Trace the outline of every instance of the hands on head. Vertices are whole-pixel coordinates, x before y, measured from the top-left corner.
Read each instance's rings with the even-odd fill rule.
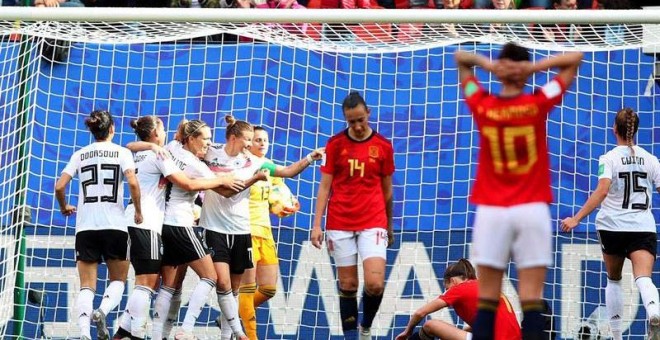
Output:
[[[515,61],[508,59],[500,59],[493,62],[493,74],[501,81],[511,83],[517,86],[523,87],[528,79],[533,73],[532,63],[528,61]]]

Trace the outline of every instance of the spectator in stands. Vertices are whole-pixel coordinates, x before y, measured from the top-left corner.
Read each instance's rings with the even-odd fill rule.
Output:
[[[574,24],[566,25],[561,25],[551,25],[543,26],[543,34],[548,41],[557,42],[569,42],[567,41],[575,42],[580,36],[580,28]],[[553,8],[559,10],[573,10],[578,9],[577,0],[553,0],[552,3]]]
[[[556,9],[577,9],[577,0],[553,0],[553,8]]]
[[[34,0],[34,6],[37,7],[85,7],[83,3],[79,0]]]
[[[449,9],[469,9],[473,8],[473,0],[409,0],[409,8],[426,8]]]
[[[629,35],[625,25],[619,25],[616,24],[612,25],[606,25],[604,29],[604,38],[606,43],[614,45],[622,45],[626,40],[626,36]],[[631,4],[629,0],[599,0],[600,7],[601,9],[620,10],[631,9]]]

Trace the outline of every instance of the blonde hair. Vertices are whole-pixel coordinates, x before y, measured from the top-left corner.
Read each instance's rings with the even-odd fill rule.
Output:
[[[181,143],[185,145],[189,138],[195,138],[201,134],[201,129],[209,126],[205,122],[195,119],[197,120],[193,120],[187,121],[185,120],[180,123],[177,131],[177,135],[178,139]]]

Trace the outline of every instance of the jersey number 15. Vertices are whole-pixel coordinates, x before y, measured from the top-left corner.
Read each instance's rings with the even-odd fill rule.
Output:
[[[644,186],[639,184],[639,179],[647,179],[647,173],[643,172],[634,171],[632,172],[622,172],[618,174],[618,177],[624,180],[624,195],[623,199],[622,208],[625,209],[631,208],[637,210],[644,210],[648,209],[649,203],[649,198],[647,188]],[[645,203],[630,203],[631,193],[644,193],[645,197]]]

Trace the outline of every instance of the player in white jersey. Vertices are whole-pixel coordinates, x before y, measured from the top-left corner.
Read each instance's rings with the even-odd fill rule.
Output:
[[[144,339],[146,335],[146,323],[148,318],[152,295],[157,287],[162,263],[162,246],[161,233],[164,219],[165,201],[165,190],[168,181],[188,192],[210,189],[223,186],[240,190],[243,186],[235,185],[233,177],[229,176],[217,176],[210,178],[191,179],[168,157],[160,157],[154,152],[148,150],[135,153],[134,157],[137,175],[141,191],[141,203],[143,210],[149,212],[144,216],[142,224],[135,224],[132,220],[135,205],[129,204],[126,210],[130,245],[130,259],[135,271],[135,288],[129,298],[126,309],[120,318],[119,329],[113,338],[131,337],[135,339]],[[132,120],[131,125],[143,144],[133,143],[132,148],[147,148],[151,145],[163,147],[166,135],[162,120],[155,116],[146,116],[139,119]]]
[[[85,123],[95,138],[95,142],[75,152],[63,171],[55,186],[56,196],[61,211],[66,217],[76,213],[76,236],[75,240],[76,260],[81,287],[76,302],[81,339],[91,339],[90,328],[90,320],[97,324],[97,339],[109,339],[105,316],[120,303],[123,293],[129,265],[127,258],[128,236],[126,222],[124,218],[123,191],[124,179],[128,183],[131,197],[135,205],[133,217],[134,223],[142,223],[139,185],[135,173],[135,166],[131,151],[111,142],[115,132],[112,115],[103,109],[91,112]],[[96,287],[98,264],[102,261],[106,261],[110,283],[106,288],[99,309],[93,310],[93,303]],[[79,196],[77,208],[67,204],[65,192],[69,183],[75,175],[79,176]]]
[[[197,233],[193,230],[194,220],[193,205],[199,192],[168,183],[165,192],[165,207],[162,231],[163,252],[161,273],[162,277],[161,287],[155,303],[153,339],[167,338],[169,330],[164,327],[172,324],[164,322],[176,316],[180,302],[180,291],[187,266],[191,267],[201,279],[191,294],[187,311],[180,331],[175,335],[175,339],[193,339],[192,331],[196,320],[201,312],[209,293],[215,286],[217,278],[208,250]],[[175,165],[189,178],[214,180],[216,176],[200,159],[205,155],[211,142],[211,130],[205,123],[199,120],[192,120],[180,125],[178,133],[181,141],[168,144],[168,150]],[[213,189],[224,194],[242,189],[239,182],[239,189],[234,189],[223,186]]]
[[[240,323],[235,295],[237,295],[242,275],[246,269],[253,268],[249,200],[249,189],[227,197],[208,191],[205,195],[199,225],[204,228],[204,240],[213,253],[213,260],[218,277],[217,288],[218,301],[222,312],[223,334],[222,339],[232,336],[227,331],[229,327],[237,337],[245,338]],[[270,175],[280,177],[292,177],[298,175],[314,161],[322,158],[323,150],[317,149],[301,160],[287,167],[277,166],[265,159],[253,156],[248,150],[252,144],[253,128],[248,122],[235,120],[233,116],[226,116],[226,144],[216,144],[211,147],[205,157],[206,162],[215,173],[231,173],[238,179],[243,179],[247,189],[258,180],[267,178],[258,177],[265,174],[262,170],[266,170]]]
[[[624,108],[617,113],[613,130],[617,141],[617,146],[599,158],[598,186],[575,216],[562,220],[562,230],[567,232],[575,228],[580,221],[600,205],[601,207],[596,217],[596,224],[603,257],[608,277],[605,295],[610,326],[614,340],[622,340],[623,290],[620,281],[622,277],[622,268],[626,257],[631,260],[636,284],[647,312],[649,339],[660,340],[660,304],[658,291],[651,279],[657,248],[656,224],[651,211],[651,196],[654,189],[660,193],[660,163],[657,158],[639,146],[634,145],[634,137],[639,125],[639,117],[631,108]]]

